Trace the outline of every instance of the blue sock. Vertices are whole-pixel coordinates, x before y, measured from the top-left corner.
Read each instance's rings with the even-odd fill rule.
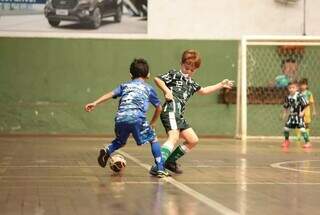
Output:
[[[125,145],[125,143],[123,144],[119,141],[115,139],[116,140],[113,140],[111,144],[110,144],[106,147],[106,151],[107,149],[110,155],[112,154],[112,153]]]
[[[149,142],[151,143],[151,148],[153,156],[155,160],[155,163],[159,171],[160,170],[164,170],[164,164],[161,154],[161,150],[160,143],[158,141]]]

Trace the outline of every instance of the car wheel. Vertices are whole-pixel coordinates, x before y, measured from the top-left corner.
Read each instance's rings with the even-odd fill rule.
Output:
[[[114,17],[114,21],[118,23],[121,22],[122,12],[121,7],[118,7],[116,13],[116,15]]]
[[[49,24],[54,27],[56,27],[60,24],[60,20],[48,20]]]
[[[99,8],[96,8],[93,13],[91,25],[91,27],[95,29],[99,28],[101,24],[101,20],[102,18],[101,13]]]

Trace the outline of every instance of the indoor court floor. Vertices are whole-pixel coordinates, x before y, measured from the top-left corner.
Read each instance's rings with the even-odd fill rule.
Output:
[[[105,215],[196,215],[227,214],[320,214],[320,170],[319,143],[314,143],[312,149],[304,151],[298,143],[292,143],[291,147],[285,151],[280,148],[281,141],[251,141],[244,142],[232,139],[201,139],[197,147],[179,161],[184,169],[184,174],[162,179],[154,178],[148,174],[148,169],[153,162],[149,144],[138,148],[131,139],[120,152],[127,159],[127,166],[121,175],[113,174],[109,168],[100,168],[97,164],[96,159],[99,148],[111,140],[103,138],[22,137],[0,137],[0,215]]]

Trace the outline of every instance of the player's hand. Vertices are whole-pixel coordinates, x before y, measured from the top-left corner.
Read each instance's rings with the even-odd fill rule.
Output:
[[[222,82],[221,80],[221,84],[223,88],[232,89],[233,85],[234,85],[234,81],[226,79],[225,78]]]
[[[156,123],[151,122],[150,125],[150,126],[155,132],[156,124]]]
[[[94,109],[96,105],[96,103],[92,102],[94,103],[88,103],[85,107],[85,111],[90,112],[93,110],[94,110]]]
[[[299,117],[304,117],[304,112],[300,112],[299,115]]]
[[[170,91],[166,93],[165,96],[166,101],[172,101],[173,99],[173,95],[171,91]]]

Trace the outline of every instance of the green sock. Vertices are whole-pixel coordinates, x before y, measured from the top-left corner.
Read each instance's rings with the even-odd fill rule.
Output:
[[[309,137],[310,137],[310,129],[306,129],[306,131]]]
[[[186,154],[185,149],[184,151],[181,145],[179,145],[171,154],[168,158],[167,161],[170,162],[175,162],[185,154]]]
[[[166,146],[162,146],[161,149],[162,158],[164,162],[166,161],[171,153],[170,148],[169,150]]]
[[[289,131],[284,131],[285,140],[289,140]]]
[[[308,143],[309,141],[309,136],[308,132],[302,132],[302,135],[305,141],[305,143]]]

